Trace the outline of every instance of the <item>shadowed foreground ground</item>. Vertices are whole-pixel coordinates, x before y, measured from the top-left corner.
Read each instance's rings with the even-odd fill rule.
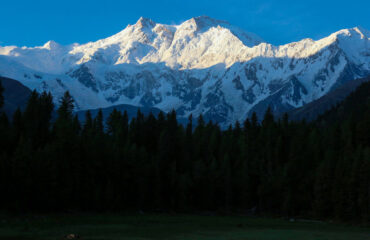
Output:
[[[270,219],[243,217],[234,216],[230,217],[213,216],[145,215],[126,216],[104,215],[59,215],[57,216],[7,217],[1,215],[0,230],[0,240],[63,240],[65,235],[72,233],[80,235],[82,240],[128,240],[139,239],[143,240],[148,239],[211,240],[312,240],[366,240],[370,239],[370,228],[353,227],[342,225],[338,225],[327,223],[299,221],[292,222],[276,219]]]

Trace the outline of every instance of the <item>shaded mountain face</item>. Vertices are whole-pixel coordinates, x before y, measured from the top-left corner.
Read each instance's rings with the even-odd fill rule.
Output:
[[[51,91],[57,100],[67,89],[72,93],[78,110],[101,108],[122,104],[161,109],[166,112],[175,109],[180,117],[186,118],[191,114],[195,117],[202,113],[208,119],[219,122],[223,126],[233,123],[237,120],[242,121],[254,111],[261,116],[270,105],[275,113],[296,109],[323,96],[353,79],[370,75],[370,58],[369,31],[360,28],[344,29],[318,41],[308,39],[280,46],[274,46],[265,42],[254,34],[246,32],[225,22],[205,17],[196,17],[177,25],[168,25],[156,23],[149,19],[140,18],[136,24],[127,26],[124,30],[111,37],[87,44],[63,46],[51,41],[40,47],[29,48],[7,47],[0,47],[0,75],[18,79],[25,85],[31,89]]]
[[[7,115],[7,116],[11,117],[15,111],[19,108],[22,110],[24,110],[27,104],[28,99],[32,91],[19,82],[15,80],[7,78],[1,77],[0,76],[0,81],[4,89],[3,95],[4,97],[4,105],[2,109]]]
[[[361,134],[365,133],[366,137],[363,137],[368,139],[368,134],[366,134],[369,127],[369,122],[364,121],[364,119],[368,119],[368,116],[370,116],[370,81],[363,81],[358,87],[340,102],[329,110],[319,116],[315,122],[321,126],[325,127],[329,127],[344,121],[349,121],[349,126],[353,127],[352,123],[357,122],[355,123],[361,122],[361,128],[355,130],[351,128],[351,131],[360,131],[356,134],[362,135]],[[367,80],[370,80],[368,77]]]
[[[366,82],[370,82],[370,76],[367,77],[353,80],[348,82],[339,87],[320,98],[307,104],[302,107],[293,110],[288,113],[290,120],[298,121],[304,119],[308,121],[312,121],[317,119],[317,117],[323,114],[327,111],[333,108],[344,100],[361,85]],[[369,88],[364,86],[361,88]],[[368,95],[370,97],[370,91]]]

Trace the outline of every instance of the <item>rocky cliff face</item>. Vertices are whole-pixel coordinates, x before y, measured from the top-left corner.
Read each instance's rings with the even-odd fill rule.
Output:
[[[360,28],[344,29],[318,41],[308,39],[280,46],[274,46],[265,42],[256,35],[246,32],[223,21],[215,20],[208,17],[196,17],[177,25],[166,25],[156,23],[149,19],[141,18],[136,24],[127,26],[124,30],[109,38],[81,45],[77,44],[63,46],[51,41],[40,47],[29,48],[7,47],[0,47],[0,75],[16,79],[32,89],[51,91],[57,99],[64,91],[69,90],[75,99],[78,109],[82,110],[124,104],[158,108],[164,111],[175,109],[181,117],[196,116],[202,113],[207,118],[219,122],[224,126],[247,117],[255,110],[261,116],[267,107],[271,106],[276,113],[300,107],[324,95],[348,81],[370,74],[370,58],[369,31]]]

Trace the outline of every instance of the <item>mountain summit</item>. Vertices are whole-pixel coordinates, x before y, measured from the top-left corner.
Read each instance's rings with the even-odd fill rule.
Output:
[[[304,105],[324,95],[351,80],[370,74],[370,55],[369,32],[361,27],[341,30],[325,38],[316,41],[308,39],[280,46],[269,44],[253,33],[249,33],[224,21],[216,20],[205,16],[190,19],[178,25],[169,25],[157,23],[150,19],[142,18],[113,36],[93,42],[63,46],[51,41],[40,47],[0,47],[0,75],[18,80],[31,89],[51,91],[57,100],[67,89],[71,92],[79,110],[125,104],[149,107],[156,107],[165,111],[176,109],[180,116],[185,117],[191,114],[197,116],[202,113],[207,118],[220,122],[223,126],[245,118],[255,110],[260,116],[268,106],[272,106],[275,112],[290,110]]]
[[[153,27],[157,24],[150,19],[142,17],[140,17],[140,18],[135,25],[142,28],[146,27],[151,28],[149,27]]]

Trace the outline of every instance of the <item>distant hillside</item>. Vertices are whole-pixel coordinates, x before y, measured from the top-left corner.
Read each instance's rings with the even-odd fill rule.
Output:
[[[18,107],[22,110],[24,110],[27,104],[28,99],[32,91],[26,87],[18,81],[10,78],[0,77],[0,80],[4,89],[4,104],[3,109],[7,116],[11,117]],[[105,120],[109,117],[110,113],[115,109],[122,112],[127,111],[130,120],[137,115],[137,111],[139,110],[146,116],[152,112],[156,117],[161,110],[157,108],[153,107],[140,107],[124,104],[120,104],[122,105],[118,105],[105,108],[102,108],[103,115]],[[81,121],[84,121],[86,112],[87,110],[75,112]],[[95,117],[100,109],[89,109],[93,117]],[[180,118],[179,121],[181,123],[186,123],[186,120]],[[56,118],[56,112],[53,113],[53,118]]]
[[[300,108],[292,110],[293,111],[288,112],[289,118],[290,120],[297,121],[305,119],[307,121],[312,121],[316,119],[319,115],[323,114],[345,99],[349,95],[354,91],[362,84],[366,82],[370,81],[370,75],[369,77],[354,80],[348,82],[342,86],[332,91],[320,98],[312,102],[307,104]],[[370,91],[369,94],[370,96]]]
[[[0,77],[0,79],[1,83],[4,88],[4,104],[3,109],[8,116],[12,116],[12,115],[18,107],[22,109],[24,109],[25,108],[29,97],[31,93],[31,90],[26,87],[18,81],[17,81],[13,79],[2,77]]]
[[[370,114],[370,81],[363,83],[354,91],[347,96],[344,101],[343,101],[323,114],[318,117],[317,122],[322,125],[331,125],[334,123],[341,122],[347,120],[351,118],[355,121],[361,121],[366,118],[366,114]]]

